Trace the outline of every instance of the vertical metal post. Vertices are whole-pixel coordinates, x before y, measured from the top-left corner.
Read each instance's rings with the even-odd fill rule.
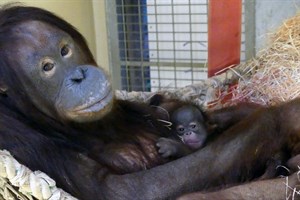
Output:
[[[244,0],[245,16],[245,47],[246,53],[245,51],[246,56],[246,60],[248,60],[254,57],[256,52],[255,47],[255,40],[256,36],[255,31],[256,22],[255,11],[255,0]]]
[[[110,66],[110,70],[112,81],[113,90],[114,89],[121,89],[121,64],[119,54],[118,34],[117,21],[116,8],[116,4],[115,0],[106,0],[105,2],[107,17],[107,22],[105,22],[109,25],[107,26],[108,30],[108,39],[110,42],[109,48]]]

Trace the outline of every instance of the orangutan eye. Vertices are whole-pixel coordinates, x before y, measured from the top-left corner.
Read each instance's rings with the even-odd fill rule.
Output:
[[[179,133],[184,132],[185,129],[182,127],[178,127],[177,130]]]
[[[61,56],[66,57],[67,57],[71,56],[72,52],[69,46],[68,45],[64,45],[61,49]]]
[[[47,58],[43,58],[40,62],[41,69],[43,73],[41,74],[48,76],[52,76],[55,72],[56,64],[54,60],[50,58],[46,57]]]
[[[197,124],[193,122],[194,123],[192,123],[188,126],[192,129],[196,129],[197,128]]]
[[[53,69],[54,67],[54,63],[52,63],[48,62],[44,64],[43,67],[43,71],[47,72]]]

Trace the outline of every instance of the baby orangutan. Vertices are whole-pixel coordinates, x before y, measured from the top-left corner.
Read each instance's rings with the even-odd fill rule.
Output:
[[[161,155],[166,158],[168,157],[172,157],[176,158],[184,156],[191,153],[196,150],[204,146],[208,136],[208,126],[206,122],[205,116],[201,109],[195,105],[176,100],[165,99],[162,95],[157,94],[152,97],[149,104],[153,107],[160,118],[159,121],[166,123],[170,130],[170,137],[166,138],[160,138],[157,143],[158,150]]]
[[[208,136],[208,133],[204,118],[203,112],[197,107],[193,105],[184,105],[174,111],[171,115],[171,138],[160,138],[157,144],[159,153],[164,157],[181,157],[186,155],[204,146]]]

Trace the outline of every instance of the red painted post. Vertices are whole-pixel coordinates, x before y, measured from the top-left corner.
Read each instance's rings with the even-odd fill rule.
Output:
[[[226,67],[231,65],[240,63],[241,32],[242,0],[209,0],[208,23],[208,77],[214,76],[218,72]]]

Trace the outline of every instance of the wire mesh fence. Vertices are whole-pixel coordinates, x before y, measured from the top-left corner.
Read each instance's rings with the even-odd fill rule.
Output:
[[[112,66],[119,69],[114,74],[114,78],[120,80],[120,89],[130,91],[155,91],[168,88],[172,89],[181,87],[192,84],[207,78],[207,69],[206,65],[207,57],[208,35],[207,31],[208,13],[208,0],[115,0],[115,12],[110,13],[115,14],[117,38],[111,38],[110,43],[116,43],[111,50],[113,63]],[[244,16],[243,18],[243,24],[241,59],[245,61],[245,49]],[[114,26],[112,22],[108,26]]]

